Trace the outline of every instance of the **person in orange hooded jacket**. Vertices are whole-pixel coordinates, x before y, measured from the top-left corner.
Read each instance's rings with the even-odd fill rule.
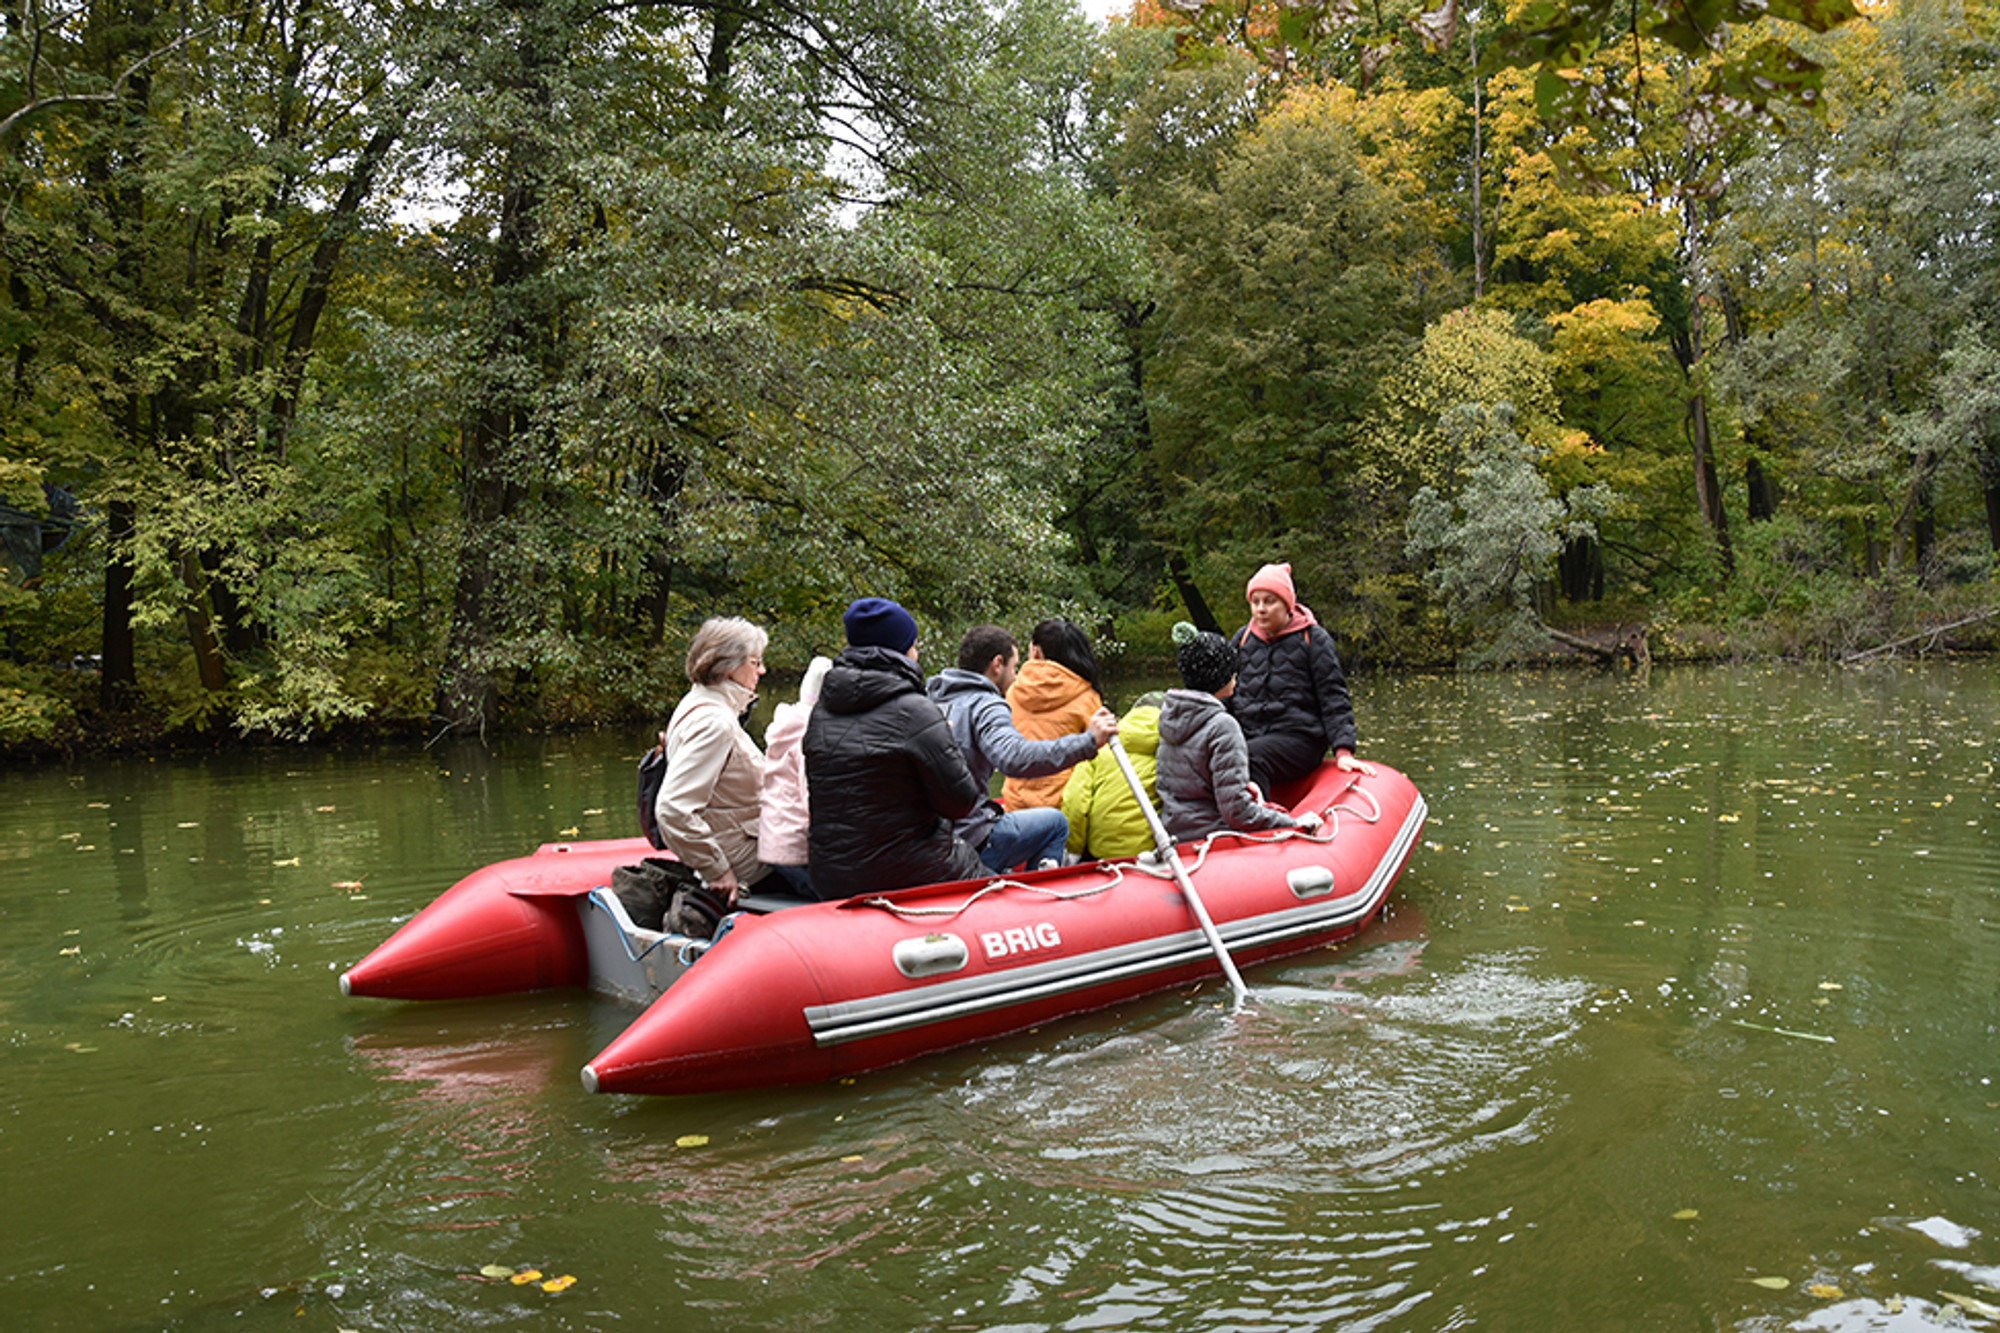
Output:
[[[1058,617],[1039,621],[1031,634],[1028,660],[1023,663],[1006,694],[1015,728],[1029,740],[1048,740],[1083,732],[1103,704],[1094,654],[1086,634],[1073,623]],[[1000,803],[1009,810],[1061,806],[1073,769],[1064,769],[1052,774],[1034,777],[1006,777]]]

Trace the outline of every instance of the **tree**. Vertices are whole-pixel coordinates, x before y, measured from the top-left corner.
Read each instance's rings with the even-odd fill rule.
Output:
[[[181,621],[206,697],[187,708],[190,719],[215,711],[232,685],[246,725],[309,726],[356,710],[329,674],[344,643],[368,627],[370,606],[341,555],[331,516],[351,489],[344,467],[297,454],[294,428],[347,244],[363,221],[403,130],[411,83],[381,59],[384,30],[368,13],[278,1],[244,10],[118,8],[31,15],[32,29],[11,46],[22,100],[6,116],[20,149],[5,160],[15,201],[0,235],[13,314],[26,333],[17,366],[78,375],[98,407],[106,449],[64,459],[61,469],[106,516],[103,660],[107,704],[135,685],[134,627]]]
[[[2000,88],[1993,77],[1992,7],[1960,9],[1918,1],[1853,24],[1826,43],[1829,77],[1824,119],[1793,116],[1767,151],[1742,164],[1716,252],[1740,334],[1727,361],[1725,382],[1747,429],[1822,517],[1844,524],[1863,568],[1924,571],[1933,550],[1942,486],[1952,475],[1969,480],[1986,444],[1972,420],[1942,431],[1952,414],[1937,386],[1951,380],[1976,399],[1977,366],[2000,294],[1992,201],[2000,191]]]
[[[1222,161],[1210,190],[1190,179],[1175,189],[1176,232],[1161,237],[1161,309],[1147,375],[1155,468],[1169,480],[1158,531],[1189,554],[1189,563],[1218,583],[1235,584],[1238,569],[1284,553],[1301,562],[1301,578],[1311,586],[1354,587],[1368,553],[1352,539],[1359,514],[1355,479],[1360,427],[1379,380],[1414,346],[1428,315],[1455,302],[1456,287],[1422,215],[1375,175],[1375,160],[1363,158],[1351,125],[1354,96],[1338,88],[1296,90]]]
[[[1552,639],[1574,645],[1580,641],[1547,625],[1537,606],[1538,591],[1552,573],[1556,555],[1564,543],[1590,533],[1613,498],[1601,487],[1581,487],[1556,500],[1536,466],[1533,450],[1513,430],[1509,406],[1467,403],[1447,413],[1443,426],[1454,450],[1471,461],[1462,488],[1450,496],[1426,485],[1413,497],[1406,526],[1409,555],[1431,563],[1426,582],[1442,599],[1451,622],[1475,634],[1474,661],[1503,662],[1529,655]]]

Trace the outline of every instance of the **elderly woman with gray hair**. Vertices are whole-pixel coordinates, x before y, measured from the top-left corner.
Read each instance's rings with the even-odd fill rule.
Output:
[[[710,618],[696,632],[687,652],[686,671],[692,687],[675,708],[665,733],[666,771],[655,805],[655,815],[667,847],[733,906],[740,891],[749,891],[772,872],[758,857],[759,819],[765,758],[740,721],[755,699],[768,637],[765,631],[740,617]]]

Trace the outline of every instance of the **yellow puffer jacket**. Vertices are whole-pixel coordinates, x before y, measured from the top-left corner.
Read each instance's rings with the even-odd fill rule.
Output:
[[[1089,761],[1074,768],[1061,805],[1069,824],[1068,851],[1088,859],[1107,859],[1132,856],[1153,849],[1154,841],[1144,814],[1139,808],[1117,764],[1116,757],[1107,747]],[[1134,706],[1119,723],[1119,737],[1149,798],[1156,800],[1156,757],[1159,741],[1159,707],[1149,702]]]

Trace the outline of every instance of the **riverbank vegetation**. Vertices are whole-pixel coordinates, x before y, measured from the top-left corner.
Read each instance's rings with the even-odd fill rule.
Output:
[[[1439,665],[1572,652],[1837,657],[1887,644],[1992,646],[2000,527],[2000,11],[1991,0],[1622,6],[1528,2],[1497,10],[1139,3],[1102,30],[1058,0],[747,3],[76,5],[9,6],[0,40],[0,317],[1,745],[67,745],[395,727],[426,734],[655,716],[678,694],[686,631],[708,613],[743,613],[772,628],[774,664],[837,646],[839,607],[864,591],[904,600],[940,644],[973,620],[1069,613],[1112,650],[1163,654],[1173,619],[1235,623],[1248,571],[1280,558],[1356,662]]]

